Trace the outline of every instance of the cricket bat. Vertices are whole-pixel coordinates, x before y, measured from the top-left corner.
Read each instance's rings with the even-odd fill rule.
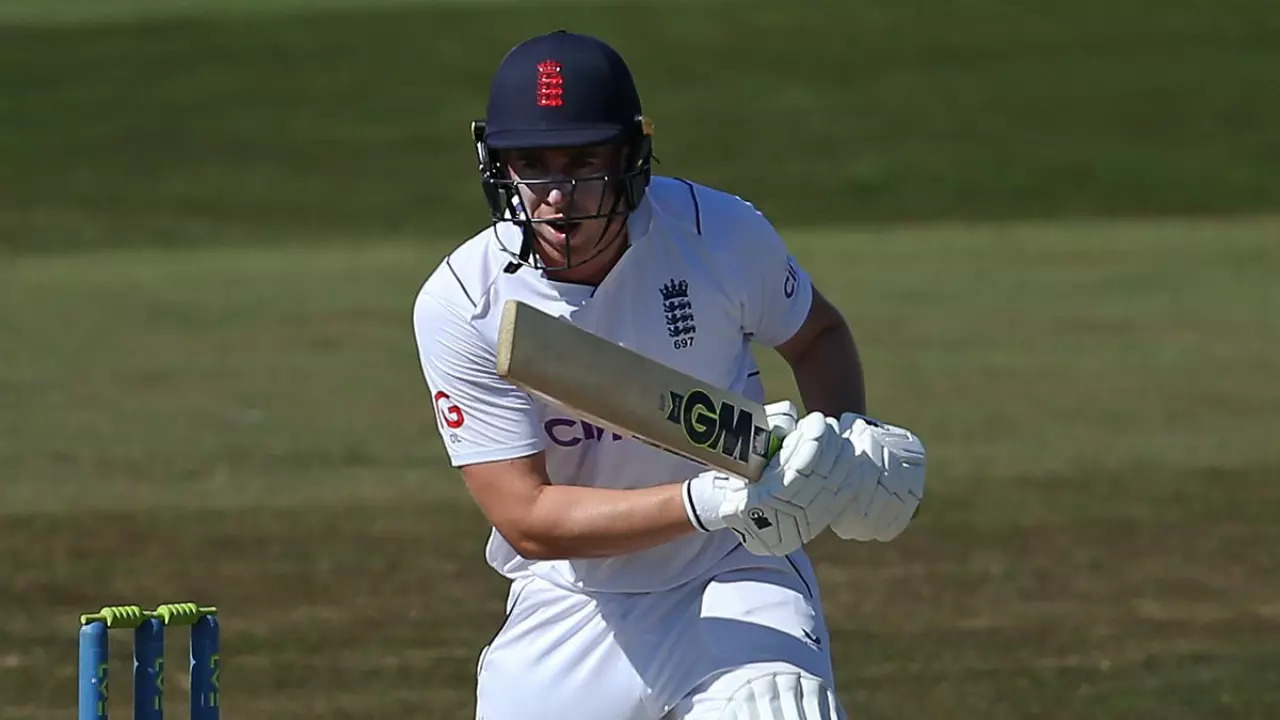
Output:
[[[755,482],[781,445],[781,439],[770,430],[763,406],[738,393],[710,385],[694,377],[592,333],[520,301],[508,300],[503,308],[498,337],[497,374],[534,396],[571,410],[601,426],[694,461]]]

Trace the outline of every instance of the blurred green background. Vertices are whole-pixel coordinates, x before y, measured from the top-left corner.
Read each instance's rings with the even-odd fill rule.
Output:
[[[0,0],[0,617],[0,718],[60,718],[75,712],[75,615],[108,603],[196,600],[222,607],[227,718],[470,717],[476,654],[502,621],[503,582],[482,563],[486,526],[443,457],[416,360],[408,314],[419,284],[448,250],[486,219],[467,131],[502,53],[526,36],[560,27],[599,34],[627,56],[657,128],[658,171],[729,189],[764,209],[853,325],[866,362],[872,412],[919,429],[932,450],[928,511],[894,544],[855,545],[824,537],[813,546],[833,631],[841,694],[856,718],[1180,718],[1280,716],[1280,388],[1280,4],[1258,0],[803,2],[470,2],[247,0]],[[128,714],[128,640],[114,643],[114,712]],[[779,361],[761,351],[771,391],[794,391]],[[181,712],[183,663],[170,657],[171,712]]]

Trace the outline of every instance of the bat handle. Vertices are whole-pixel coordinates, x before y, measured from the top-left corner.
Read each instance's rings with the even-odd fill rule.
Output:
[[[770,433],[766,455],[768,459],[772,459],[780,450],[783,444],[783,436],[781,435],[775,430]]]

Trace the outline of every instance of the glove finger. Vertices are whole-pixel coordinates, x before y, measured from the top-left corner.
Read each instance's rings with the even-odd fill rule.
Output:
[[[838,497],[828,489],[823,488],[816,499],[804,510],[810,540],[819,535],[833,522],[844,507]]]
[[[898,522],[902,506],[901,500],[890,494],[885,492],[879,492],[875,514],[870,516],[872,534],[877,541],[888,541],[897,535],[894,529]]]
[[[777,463],[779,468],[786,467],[791,465],[793,457],[801,441],[799,435],[793,432],[783,439],[782,444],[778,451],[771,461]]]
[[[826,419],[823,414],[815,411],[808,414],[797,424],[796,432],[801,434],[808,439],[817,440],[827,431]]]
[[[847,442],[835,435],[829,428],[819,441],[811,443],[794,451],[787,466],[783,468],[782,479],[784,487],[775,494],[808,512],[811,505],[824,490],[843,483],[840,477],[832,477],[836,464],[841,458],[852,457],[852,451]]]
[[[850,429],[841,435],[854,447],[856,452],[870,456],[880,460],[881,450],[878,436],[872,427],[859,417],[854,422]]]
[[[854,538],[860,540],[873,540],[877,497],[881,491],[879,484],[879,469],[864,456],[856,457],[857,468],[851,483],[854,493],[846,512],[847,519],[843,525]]]
[[[795,403],[789,400],[785,400],[772,403],[764,406],[766,417],[766,423],[777,437],[784,437],[794,431],[797,425],[799,417],[799,412]]]
[[[844,539],[850,539],[861,516],[858,508],[852,500],[853,489],[850,485],[847,491],[849,496],[831,521],[830,526],[833,532]]]
[[[782,467],[807,473],[817,458],[820,447],[817,442],[822,436],[827,427],[821,413],[811,413],[798,424],[796,430],[785,438],[779,456]]]
[[[866,518],[858,512],[856,508],[849,505],[831,525],[832,530],[841,538],[845,540],[868,541],[874,538],[866,522]]]
[[[856,502],[859,489],[853,465],[854,459],[852,447],[845,443],[841,443],[839,454],[831,475],[826,478],[822,488],[829,496],[823,500],[831,507],[831,517],[829,522],[834,522],[848,507]]]
[[[861,516],[862,508],[859,499],[859,478],[847,468],[837,465],[836,472],[841,474],[837,477],[833,477],[830,489],[834,492],[831,500],[832,510],[829,525],[836,534],[845,539],[849,539],[855,525]],[[852,453],[851,447],[847,452]]]
[[[884,517],[879,526],[876,533],[876,539],[882,542],[887,542],[897,537],[905,528],[904,516],[905,506],[901,501],[895,501],[897,507],[885,512]]]
[[[877,489],[880,472],[878,467],[865,456],[854,455],[850,470],[850,475],[847,482],[853,490],[850,506],[855,508],[857,516],[865,516],[869,514],[871,502]]]
[[[851,444],[840,438],[836,438],[831,449],[831,465],[824,477],[824,485],[831,488],[833,492],[839,492],[842,488],[855,487],[855,474],[858,469],[858,459]]]
[[[816,461],[821,458],[821,453],[825,450],[824,441],[831,433],[824,416],[819,413],[812,413],[803,420],[803,428],[798,426],[797,431],[803,433],[804,438],[815,446],[817,451],[812,461],[807,464],[803,469],[796,467],[807,473],[812,472]]]
[[[841,482],[836,478],[813,478],[821,482],[811,482],[802,495],[798,493],[792,502],[802,507],[807,519],[811,536],[816,536],[833,523],[850,503],[854,495],[854,488],[849,482]]]
[[[760,502],[767,502],[771,497],[787,502],[791,502],[795,496],[805,488],[804,476],[798,474],[795,470],[785,467],[779,471],[777,483],[769,487],[761,486]]]
[[[820,444],[814,440],[805,438],[797,432],[791,435],[784,441],[784,445],[779,454],[780,466],[784,472],[788,471],[804,473],[808,473],[818,458],[821,448]]]
[[[892,539],[905,531],[913,519],[918,502],[909,499],[901,502],[901,506],[893,523],[887,528],[885,541]]]
[[[855,413],[842,413],[837,421],[837,431],[842,437],[848,435],[853,428],[856,421],[864,417]]]
[[[799,423],[796,428],[785,436],[780,449],[776,456],[782,466],[790,466],[794,464],[793,458],[798,448],[806,442],[806,438],[804,433],[799,431]]]
[[[892,522],[898,508],[901,504],[899,500],[882,487],[877,487],[866,514],[866,524],[872,535],[878,539],[887,529],[888,523]]]
[[[791,470],[785,470],[783,477],[784,488],[775,495],[779,498],[800,509],[806,511],[817,501],[825,486],[821,479],[803,475]]]
[[[827,416],[825,419],[827,425],[837,436],[841,436],[841,430],[838,418]]]
[[[810,474],[826,477],[830,476],[837,460],[840,456],[841,446],[846,446],[850,444],[839,436],[830,425],[826,425],[826,430],[819,439],[819,453],[813,464]]]

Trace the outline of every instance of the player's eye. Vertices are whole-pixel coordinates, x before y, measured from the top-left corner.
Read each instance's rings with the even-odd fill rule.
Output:
[[[589,152],[574,155],[569,158],[568,164],[569,170],[579,175],[590,174],[599,174],[605,172],[607,165],[607,154],[596,152]]]
[[[513,171],[518,175],[526,178],[539,175],[545,172],[545,164],[542,159],[536,156],[525,156],[517,155],[510,159],[509,164]]]
[[[543,174],[545,170],[545,165],[541,161],[535,160],[522,160],[517,162],[517,171],[524,176],[535,176]]]

